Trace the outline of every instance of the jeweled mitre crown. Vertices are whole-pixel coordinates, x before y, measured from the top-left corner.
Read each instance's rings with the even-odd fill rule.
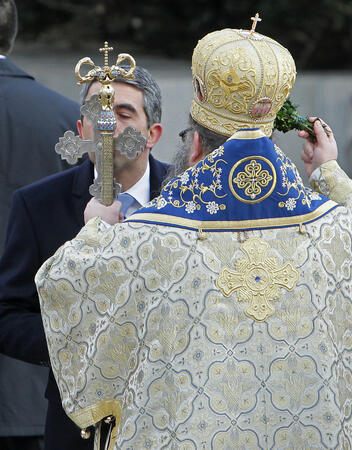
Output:
[[[276,115],[293,87],[296,75],[295,63],[289,51],[273,39],[256,32],[252,30],[228,29],[213,32],[208,34],[200,40],[194,50],[192,60],[192,72],[194,88],[194,95],[191,107],[191,114],[194,120],[207,128],[223,135],[230,136],[239,129],[258,127],[268,136],[270,136]]]

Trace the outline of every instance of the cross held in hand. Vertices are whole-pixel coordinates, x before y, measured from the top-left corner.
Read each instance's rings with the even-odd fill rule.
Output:
[[[116,120],[113,109],[115,91],[111,84],[112,82],[120,77],[125,78],[134,78],[133,72],[136,66],[135,60],[131,55],[124,53],[119,54],[115,64],[109,67],[109,52],[113,51],[113,47],[109,47],[108,43],[106,40],[103,47],[99,49],[99,53],[104,53],[104,67],[96,66],[90,57],[85,57],[78,61],[75,68],[75,73],[79,84],[87,83],[95,79],[102,84],[99,94],[98,116],[95,122],[95,134],[99,135],[99,139],[79,141],[79,138],[70,134],[64,136],[55,149],[65,157],[72,160],[80,156],[84,152],[96,150],[97,158],[97,166],[98,177],[90,189],[90,193],[96,197],[106,206],[110,205],[116,195],[117,182],[114,178],[114,131],[116,128]],[[83,65],[94,66],[86,75],[82,76],[80,70]],[[125,61],[130,65],[129,69],[124,69],[120,64]],[[87,108],[92,113],[95,108]],[[75,153],[73,157],[69,154]],[[100,157],[100,165],[98,162]]]
[[[107,41],[104,42],[104,47],[100,48],[99,51],[99,52],[104,53],[104,66],[107,67],[109,66],[108,57],[109,59],[109,52],[112,51],[113,51],[113,47],[109,47]]]

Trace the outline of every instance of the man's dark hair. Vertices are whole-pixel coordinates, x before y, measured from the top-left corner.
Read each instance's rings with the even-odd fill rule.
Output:
[[[134,78],[128,79],[121,77],[116,78],[115,81],[125,83],[136,87],[142,91],[143,95],[143,105],[147,120],[148,129],[153,123],[160,123],[161,119],[161,91],[159,86],[149,72],[141,66],[136,66],[134,73]],[[83,85],[81,93],[81,104],[83,104],[85,100],[90,87],[93,82]],[[122,66],[126,71],[130,68]]]
[[[14,0],[0,0],[0,54],[7,56],[11,53],[17,33],[17,9]]]

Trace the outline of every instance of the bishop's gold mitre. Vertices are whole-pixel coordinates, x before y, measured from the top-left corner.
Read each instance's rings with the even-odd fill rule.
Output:
[[[251,30],[229,29],[222,29],[208,34],[200,40],[194,50],[192,60],[192,72],[194,88],[194,95],[191,107],[191,115],[196,122],[211,130],[230,137],[238,129],[259,127],[268,137],[272,133],[273,123],[279,110],[290,92],[294,84],[296,73],[295,63],[289,51],[274,40]]]

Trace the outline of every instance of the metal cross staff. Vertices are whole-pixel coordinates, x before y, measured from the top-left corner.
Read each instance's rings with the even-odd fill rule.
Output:
[[[113,178],[114,172],[113,157],[115,149],[132,160],[145,148],[146,138],[132,127],[127,127],[114,139],[114,132],[116,128],[116,121],[113,108],[115,90],[110,84],[118,78],[134,78],[133,73],[136,65],[133,57],[126,53],[119,54],[115,64],[109,67],[108,60],[108,53],[114,49],[105,42],[103,47],[98,50],[104,53],[104,67],[96,66],[88,56],[78,62],[75,68],[75,72],[79,85],[96,80],[102,84],[99,95],[94,95],[81,106],[81,113],[94,124],[94,140],[84,140],[77,136],[71,131],[66,131],[63,137],[61,137],[55,147],[56,152],[70,164],[75,164],[82,155],[87,152],[96,152],[96,167],[98,175],[90,189],[90,193],[106,206],[111,205],[114,199],[121,190],[122,186]],[[94,66],[85,76],[81,76],[80,69],[83,64]],[[126,70],[118,65],[125,60],[129,61],[130,69]]]

